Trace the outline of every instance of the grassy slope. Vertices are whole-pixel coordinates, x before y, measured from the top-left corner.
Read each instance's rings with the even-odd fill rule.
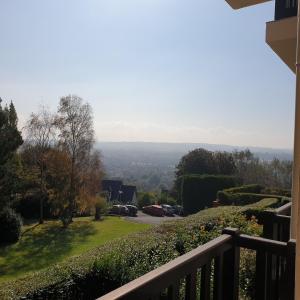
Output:
[[[0,282],[21,276],[26,273],[42,269],[67,258],[74,255],[78,255],[88,250],[112,240],[126,235],[130,233],[146,229],[150,227],[149,225],[130,222],[117,217],[107,217],[105,220],[98,222],[93,221],[89,216],[85,218],[77,218],[67,229],[63,229],[60,222],[56,221],[49,221],[42,225],[36,226],[25,226],[23,235],[20,241],[15,245],[0,248]]]

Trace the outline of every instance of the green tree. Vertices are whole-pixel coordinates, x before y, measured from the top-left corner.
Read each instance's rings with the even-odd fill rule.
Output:
[[[151,205],[155,203],[155,199],[154,195],[148,192],[144,192],[146,193],[139,193],[138,196],[138,207],[141,209],[145,206]]]
[[[47,152],[48,152],[55,137],[55,125],[56,117],[43,107],[42,107],[38,113],[32,113],[28,121],[26,126],[27,140],[27,146],[29,149],[33,162],[33,166],[37,167],[39,174],[40,201],[40,218],[39,223],[42,224],[43,222],[43,211],[44,201],[47,197],[47,192],[45,186],[45,174],[46,176],[45,167],[45,161]]]
[[[92,112],[90,105],[87,103],[83,103],[83,99],[74,95],[71,95],[61,98],[59,106],[57,124],[59,131],[59,141],[60,147],[64,149],[68,154],[71,160],[70,171],[69,175],[70,181],[68,196],[68,206],[65,212],[70,216],[66,219],[72,220],[72,215],[76,208],[76,196],[78,195],[80,186],[80,170],[84,165],[89,155],[94,143],[94,136]]]
[[[236,169],[234,158],[232,153],[227,152],[223,151],[225,152],[216,151],[218,152],[214,152],[213,156],[217,174],[224,175],[231,175],[235,173]]]
[[[12,101],[9,106],[2,107],[2,100],[0,97],[0,209],[8,205],[14,196],[19,185],[19,177],[18,175],[20,164],[16,151],[23,142],[21,134],[18,128],[18,120],[16,111]]]

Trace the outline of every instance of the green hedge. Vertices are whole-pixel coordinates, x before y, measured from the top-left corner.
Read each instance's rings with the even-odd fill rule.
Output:
[[[251,193],[260,194],[264,188],[262,185],[256,184],[251,184],[249,185],[245,185],[237,187],[235,187],[223,190],[225,192],[233,194],[236,193]]]
[[[192,214],[197,212],[203,209],[208,207],[212,207],[212,202],[216,199],[216,195],[218,191],[227,188],[231,187],[236,186],[236,178],[229,176],[200,175],[187,175],[183,177],[183,189],[182,196],[184,212],[186,214]]]
[[[287,201],[285,198],[281,199],[275,198],[265,198],[254,204],[243,206],[242,211],[245,216],[249,219],[254,216],[256,219],[261,220],[261,216],[263,216],[263,212],[267,209],[266,208],[270,209],[274,209],[279,207],[287,203]]]
[[[253,235],[261,235],[261,228],[253,218],[248,219],[243,215],[247,209],[262,209],[274,204],[272,200],[264,200],[254,206],[242,207],[221,207],[208,209],[180,220],[168,222],[143,232],[116,240],[87,252],[80,256],[71,258],[61,263],[38,272],[32,273],[23,278],[12,281],[0,283],[0,299],[88,299],[94,299],[140,276],[214,238],[221,234],[222,229],[229,226],[239,228],[242,232]],[[241,265],[241,274],[247,283],[253,280],[254,274],[248,271],[246,266]],[[241,290],[247,293],[248,284],[241,284]]]
[[[291,196],[291,190],[274,188],[264,188],[262,192],[265,194],[269,194],[283,196],[290,198]]]
[[[283,196],[273,195],[264,194],[244,193],[236,193],[234,194],[223,191],[219,191],[217,194],[217,197],[221,205],[234,205],[241,206],[246,205],[253,204],[263,199],[268,198],[275,198],[279,200],[280,201],[284,201],[284,199],[289,200],[289,198]]]

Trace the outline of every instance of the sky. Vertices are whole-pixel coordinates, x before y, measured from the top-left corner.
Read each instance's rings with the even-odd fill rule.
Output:
[[[31,0],[0,0],[0,97],[5,101],[13,100],[19,116],[21,128],[32,112],[37,112],[42,104],[55,112],[61,96],[73,94],[81,97],[92,106],[96,136],[99,141],[191,142],[279,148],[292,148],[293,142],[295,76],[265,42],[265,23],[274,17],[274,1],[237,11],[232,10],[225,1],[181,0],[53,0],[49,1]]]

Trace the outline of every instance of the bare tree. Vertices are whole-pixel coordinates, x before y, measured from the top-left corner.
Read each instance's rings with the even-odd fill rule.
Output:
[[[32,113],[25,127],[26,137],[26,147],[29,147],[33,158],[35,163],[39,170],[40,178],[40,188],[41,192],[40,203],[40,224],[44,223],[43,222],[43,201],[46,194],[45,183],[45,164],[46,154],[54,140],[56,131],[55,126],[55,115],[50,112],[45,107],[41,107],[39,113]]]
[[[72,215],[76,205],[75,198],[76,200],[76,192],[79,186],[80,176],[79,176],[82,165],[86,160],[90,153],[94,142],[94,136],[92,112],[90,105],[87,103],[83,103],[83,100],[79,97],[74,95],[71,95],[61,98],[58,110],[58,118],[57,125],[59,129],[59,140],[60,146],[64,148],[69,153],[71,160],[70,177],[69,204],[64,215],[68,220],[64,222],[66,224],[72,221]]]

